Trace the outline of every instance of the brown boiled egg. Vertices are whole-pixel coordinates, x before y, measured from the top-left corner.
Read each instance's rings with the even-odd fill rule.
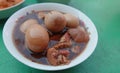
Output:
[[[21,32],[25,33],[26,31],[31,25],[38,24],[37,20],[33,19],[29,19],[27,20],[22,24],[21,24],[20,28]]]
[[[86,32],[85,28],[79,26],[76,28],[72,28],[68,30],[68,32],[74,41],[79,43],[84,42],[88,42],[89,40],[89,35],[87,31]]]
[[[61,13],[57,11],[51,11],[51,12],[45,15],[45,25],[47,28],[49,30],[53,32],[59,32],[63,30],[66,25],[66,21],[64,15]]]
[[[79,26],[79,18],[78,18],[75,16],[71,14],[67,14],[69,13],[63,15],[65,16],[67,22],[66,26],[70,28],[77,28],[75,27]]]
[[[26,32],[25,35],[25,41],[27,46],[31,51],[35,52],[39,53],[37,52],[42,52],[43,51],[47,48],[49,41],[49,37],[48,33],[45,28],[44,29],[41,25],[37,24],[33,24],[35,25],[32,25],[32,27],[29,27]]]

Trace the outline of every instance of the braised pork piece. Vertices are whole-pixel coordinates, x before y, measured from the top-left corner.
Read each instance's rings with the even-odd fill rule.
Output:
[[[81,54],[84,50],[86,46],[89,41],[89,33],[88,33],[84,23],[77,17],[71,14],[59,12],[57,11],[32,11],[31,13],[27,13],[25,16],[21,16],[16,22],[16,25],[13,32],[13,40],[16,47],[21,54],[30,60],[37,63],[48,65],[58,66],[59,65],[66,65],[68,64],[74,59]]]

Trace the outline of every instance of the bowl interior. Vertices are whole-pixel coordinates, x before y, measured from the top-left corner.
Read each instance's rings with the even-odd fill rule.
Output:
[[[75,66],[79,64],[88,58],[93,52],[97,44],[98,36],[97,31],[92,21],[84,14],[80,11],[76,9],[66,5],[55,3],[39,3],[41,4],[37,4],[31,5],[21,9],[12,15],[7,21],[4,27],[3,32],[3,38],[5,45],[8,50],[16,59],[25,64],[29,66],[37,69],[46,70],[61,70],[69,68]],[[85,24],[87,28],[88,26],[88,32],[90,32],[90,39],[87,46],[86,45],[86,49],[81,53],[83,54],[80,55],[75,59],[68,65],[58,66],[51,66],[39,64],[33,62],[24,57],[16,48],[12,40],[12,34],[14,27],[16,24],[16,20],[21,17],[21,16],[26,15],[27,12],[31,12],[33,10],[38,11],[42,10],[40,11],[49,10],[55,10],[66,13],[70,13],[74,15],[79,17],[79,19],[81,19]]]

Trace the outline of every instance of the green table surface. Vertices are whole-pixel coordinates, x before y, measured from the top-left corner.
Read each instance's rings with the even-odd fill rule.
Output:
[[[97,29],[99,37],[98,43],[96,48],[94,52],[87,60],[80,64],[72,68],[66,70],[58,71],[56,72],[61,73],[119,73],[120,71],[120,0],[37,0],[39,1],[33,0],[26,0],[24,4],[24,6],[25,6],[39,2],[39,3],[46,2],[57,2],[66,4],[76,8],[80,10],[86,14],[94,23]],[[7,50],[3,42],[2,35],[2,31],[5,23],[7,19],[0,19],[0,73],[49,73],[49,71],[44,71],[31,68],[23,64],[15,59]],[[51,71],[50,73],[52,73]]]

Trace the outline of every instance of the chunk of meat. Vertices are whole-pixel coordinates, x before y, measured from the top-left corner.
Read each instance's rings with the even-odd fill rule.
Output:
[[[89,35],[87,31],[84,31],[86,30],[82,27],[78,26],[77,28],[72,28],[68,30],[68,32],[74,41],[79,43],[82,42],[88,42],[89,40]]]
[[[64,33],[66,34],[64,35],[63,36],[60,40],[58,44],[55,44],[51,49],[50,47],[47,52],[47,56],[48,62],[52,65],[56,65],[54,66],[58,65],[67,64],[71,61],[69,60],[68,59],[69,54],[70,54],[68,50],[61,50],[61,48],[67,48],[71,46],[72,44],[68,33]]]
[[[67,48],[71,46],[72,44],[71,43],[73,42],[69,41],[71,42],[65,42],[59,43],[53,46],[55,49]]]
[[[58,65],[63,65],[61,64],[65,65],[63,64],[69,64],[70,61],[67,59],[68,58],[63,55],[59,55],[57,61],[58,61]]]
[[[71,36],[67,33],[65,33],[61,38],[58,44],[54,45],[53,47],[56,49],[67,48],[71,46],[72,44],[70,37]]]
[[[65,56],[66,57],[68,57],[70,53],[68,50],[59,50],[59,54],[61,54]]]
[[[70,35],[66,32],[61,38],[59,42],[70,42]]]
[[[52,65],[53,65],[55,66],[60,65],[64,64],[62,65],[67,64],[71,61],[69,60],[68,59],[69,51],[63,50],[61,50],[59,51],[54,48],[49,48],[47,52],[47,56],[48,62]]]
[[[47,56],[48,62],[52,65],[56,65],[54,66],[58,65],[57,60],[58,50],[57,50],[54,48],[49,48],[47,52]]]

